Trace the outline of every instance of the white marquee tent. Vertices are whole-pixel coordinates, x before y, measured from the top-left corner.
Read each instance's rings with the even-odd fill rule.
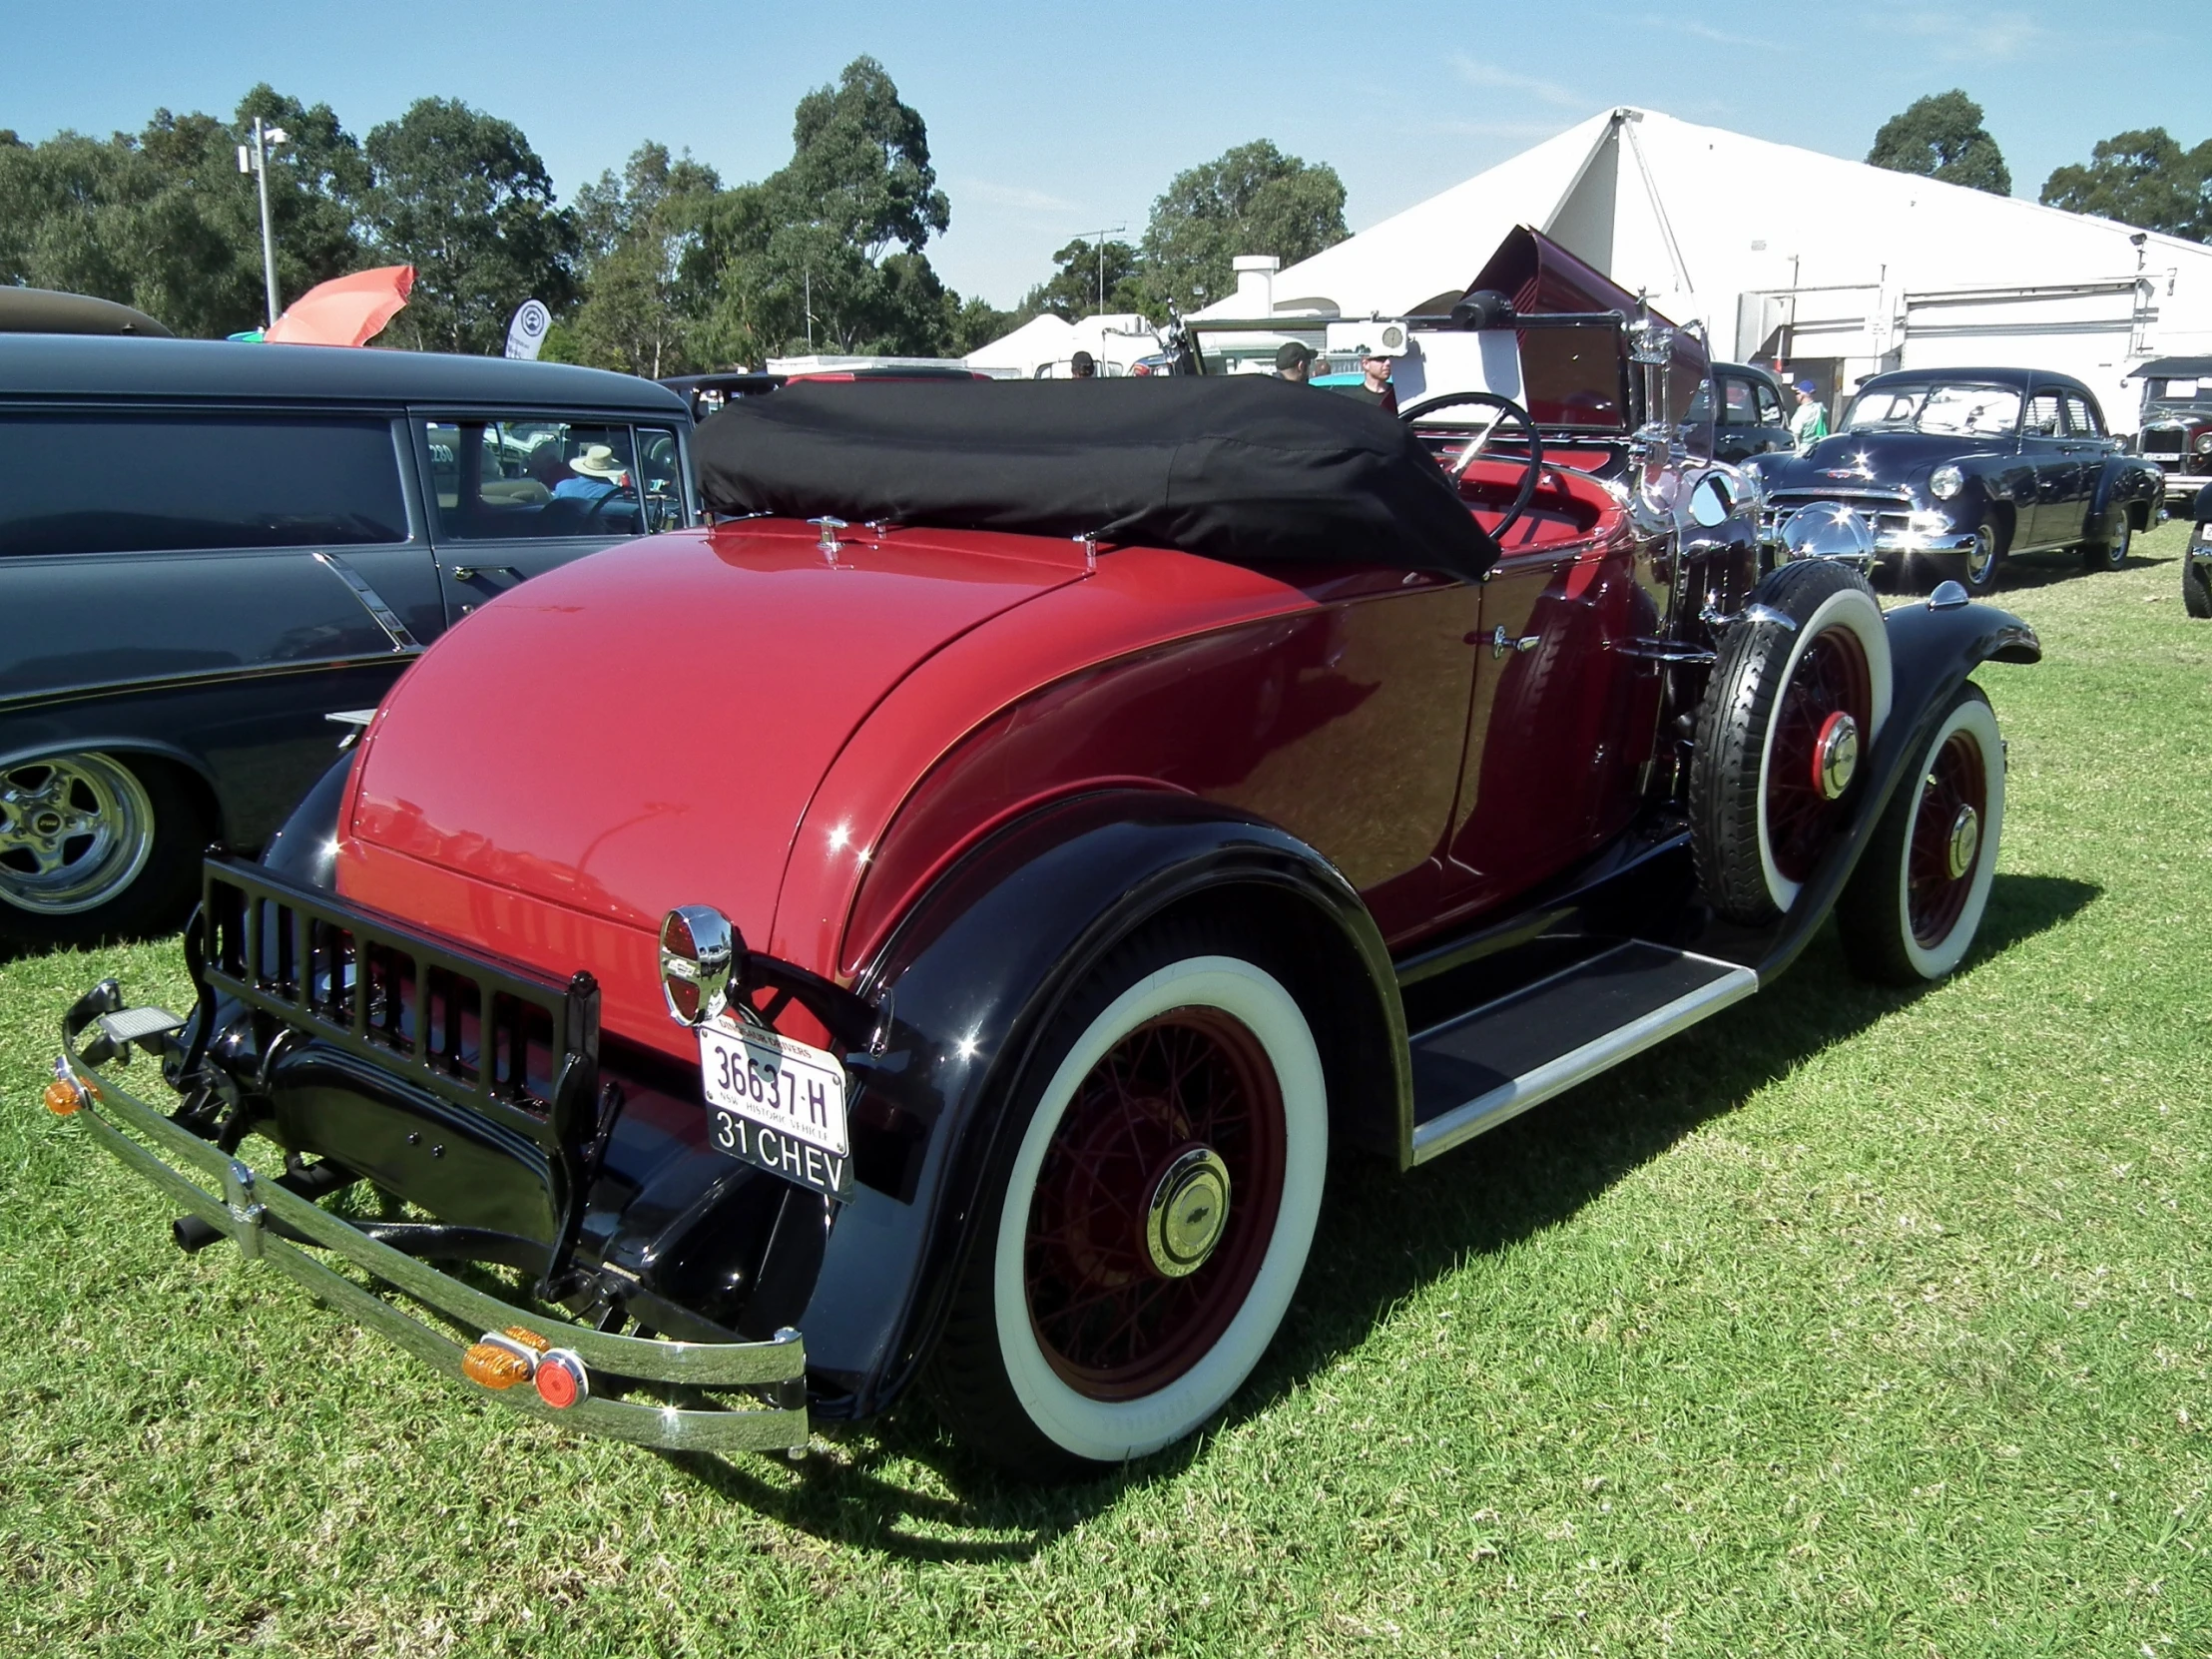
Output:
[[[1881,368],[1986,364],[2046,367],[2078,375],[2096,390],[2116,430],[2134,430],[2139,395],[2127,372],[2157,354],[2212,354],[2212,248],[1625,107],[1608,111],[1279,274],[1241,270],[1239,291],[1197,316],[1394,316],[1461,292],[1510,228],[1526,223],[1553,238],[1678,321],[1703,320],[1717,356],[1784,362],[1839,392]]]
[[[1065,377],[1075,349],[1090,351],[1102,375],[1117,376],[1128,373],[1131,362],[1160,351],[1159,339],[1145,319],[1133,313],[1088,316],[1072,323],[1048,312],[1030,319],[1010,333],[967,355],[968,367],[1000,375],[1028,378],[1042,370],[1048,377]]]

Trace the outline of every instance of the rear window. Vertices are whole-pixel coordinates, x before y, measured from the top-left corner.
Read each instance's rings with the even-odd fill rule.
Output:
[[[303,416],[36,415],[0,417],[0,441],[9,457],[9,477],[0,494],[0,555],[342,546],[406,541],[408,535],[394,437],[387,419]]]

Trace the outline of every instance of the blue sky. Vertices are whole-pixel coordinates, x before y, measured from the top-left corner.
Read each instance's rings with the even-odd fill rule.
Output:
[[[1074,236],[1124,224],[1132,241],[1172,174],[1258,136],[1343,175],[1357,231],[1611,105],[1624,103],[1857,159],[1879,125],[1919,95],[1959,85],[1981,103],[2021,196],[2114,131],[2162,124],[2187,146],[2212,135],[2212,35],[2193,0],[2183,7],[1904,0],[1709,8],[1587,0],[1580,5],[1411,4],[1385,10],[1285,0],[1273,5],[1127,0],[1121,6],[751,4],[666,0],[510,5],[471,3],[123,5],[101,0],[5,7],[0,124],[36,139],[66,127],[97,134],[140,127],[157,106],[227,114],[258,79],[308,102],[327,101],[356,135],[424,95],[454,96],[519,124],[545,160],[564,199],[648,138],[691,150],[731,181],[759,178],[788,159],[795,102],[862,51],[878,57],[926,121],[953,228],[927,251],[948,282],[1006,305],[1048,272],[1050,252]]]

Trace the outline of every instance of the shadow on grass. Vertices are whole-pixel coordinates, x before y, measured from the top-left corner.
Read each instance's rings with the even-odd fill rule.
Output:
[[[1479,1139],[1478,1147],[1402,1176],[1376,1161],[1349,1162],[1336,1172],[1300,1294],[1270,1354],[1216,1424],[1240,1422],[1266,1409],[1367,1339],[1393,1306],[1472,1256],[1497,1251],[1563,1221],[1703,1124],[1725,1116],[1824,1048],[1857,1035],[1922,992],[1871,987],[1850,976],[1832,935],[1824,936],[1776,986],[1664,1046]],[[888,1419],[844,1435],[830,1455],[811,1458],[788,1481],[763,1462],[671,1453],[673,1464],[723,1497],[802,1531],[902,1558],[943,1561],[1025,1560],[1066,1530],[1112,1506],[1126,1489],[1176,1474],[1204,1454],[1198,1437],[1085,1484],[1054,1488],[1026,1487],[979,1468],[950,1444],[920,1400],[908,1400]],[[1999,874],[1966,972],[2082,911],[2102,889],[2064,877]],[[932,1496],[898,1480],[895,1469],[915,1462],[939,1474],[951,1496]]]

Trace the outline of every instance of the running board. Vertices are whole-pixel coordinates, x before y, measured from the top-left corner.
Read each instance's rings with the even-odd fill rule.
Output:
[[[1414,1104],[1410,1163],[1421,1164],[1758,991],[1758,975],[1749,967],[1633,939],[1410,1038]]]

